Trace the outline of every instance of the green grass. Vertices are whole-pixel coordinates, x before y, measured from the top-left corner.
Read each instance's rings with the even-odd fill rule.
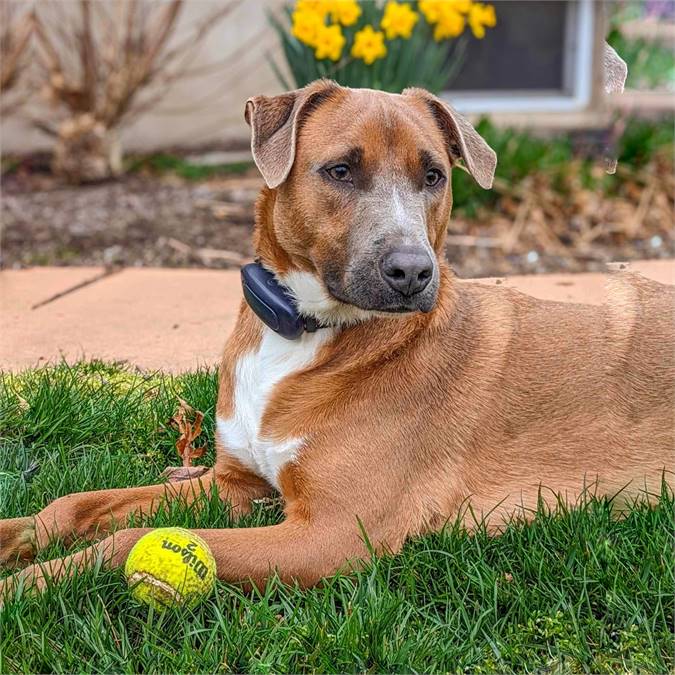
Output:
[[[160,175],[167,174],[173,174],[190,181],[201,181],[220,176],[239,175],[244,173],[253,166],[253,161],[234,162],[225,164],[205,164],[193,163],[182,157],[168,153],[157,153],[146,157],[134,158],[127,160],[127,170],[132,173],[144,170]]]
[[[579,508],[552,515],[542,510],[532,524],[513,523],[500,538],[490,538],[481,530],[471,537],[457,527],[410,542],[400,555],[374,560],[362,573],[328,579],[322,587],[304,591],[271,580],[264,592],[244,592],[236,586],[219,583],[215,594],[196,609],[158,614],[133,603],[120,571],[88,572],[35,596],[24,595],[6,604],[0,615],[0,672],[285,672],[500,671],[612,672],[628,670],[672,672],[675,581],[673,543],[675,499],[665,492],[653,508],[637,503],[623,520],[613,517],[611,502],[590,499]],[[206,370],[178,377],[138,374],[107,364],[42,369],[0,380],[0,512],[4,518],[33,513],[54,498],[72,491],[153,483],[163,467],[174,462],[175,432],[167,424],[179,396],[206,413],[205,433],[212,448],[216,375]],[[212,495],[197,512],[176,503],[144,522],[199,527],[221,527],[275,523],[283,516],[276,505],[258,505],[253,515],[233,523],[228,507]],[[40,556],[43,560],[66,552],[57,543]]]

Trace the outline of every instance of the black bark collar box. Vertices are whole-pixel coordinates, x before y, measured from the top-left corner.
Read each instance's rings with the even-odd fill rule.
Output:
[[[294,300],[289,290],[277,281],[273,274],[256,261],[241,268],[241,275],[243,292],[245,300],[257,316],[272,330],[286,339],[293,340],[297,339],[305,332],[314,332],[324,326],[311,317],[305,317],[299,314]]]

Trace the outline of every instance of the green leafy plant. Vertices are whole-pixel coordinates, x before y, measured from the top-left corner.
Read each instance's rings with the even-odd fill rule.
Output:
[[[634,89],[653,89],[668,88],[672,90],[675,86],[675,53],[670,45],[663,45],[643,39],[631,39],[621,34],[620,30],[616,29],[609,34],[608,41],[628,64],[628,70],[627,87]]]
[[[625,130],[618,140],[616,150],[620,169],[625,166],[630,170],[626,173],[620,170],[617,175],[608,175],[603,171],[597,172],[592,169],[600,164],[599,156],[588,156],[576,150],[571,136],[566,134],[551,138],[538,138],[525,131],[498,128],[487,119],[482,119],[476,126],[477,130],[499,157],[495,178],[496,185],[504,188],[490,191],[482,190],[468,174],[458,171],[453,173],[453,214],[475,219],[480,208],[494,209],[504,193],[512,194],[526,177],[537,175],[549,178],[557,193],[562,196],[570,194],[565,179],[572,166],[583,172],[584,188],[596,190],[607,198],[614,193],[637,172],[660,157],[671,162],[675,133],[674,120],[671,114],[661,120],[653,121],[634,118],[629,120]]]
[[[437,93],[452,80],[461,65],[469,28],[476,39],[483,39],[487,29],[496,25],[496,16],[493,6],[470,0],[420,0],[416,2],[358,2],[354,0],[297,0],[294,5],[287,5],[281,16],[270,14],[270,20],[278,35],[293,82],[289,82],[279,66],[272,61],[272,65],[282,85],[288,89],[302,86],[318,78],[330,78],[346,86],[367,87],[397,92],[409,86],[420,86]]]

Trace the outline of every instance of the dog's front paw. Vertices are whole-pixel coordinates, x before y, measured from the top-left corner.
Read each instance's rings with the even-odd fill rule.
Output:
[[[10,519],[0,520],[0,566],[7,568],[19,567],[24,566],[34,559],[36,548],[35,517],[22,517]]]

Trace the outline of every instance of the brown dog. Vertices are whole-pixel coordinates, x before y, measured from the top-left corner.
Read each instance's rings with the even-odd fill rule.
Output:
[[[179,483],[75,494],[57,500],[36,516],[0,522],[3,561],[30,558],[54,538],[97,535],[136,512],[151,512],[165,497],[193,500],[202,489],[212,486],[241,513],[276,487],[285,499],[285,522],[271,527],[198,531],[215,553],[220,579],[261,583],[276,569],[282,578],[308,585],[368,555],[361,527],[377,549],[399,550],[407,537],[435,529],[463,513],[468,527],[483,517],[494,531],[512,514],[529,515],[541,496],[555,505],[555,494],[571,502],[589,485],[597,494],[659,492],[663,475],[672,468],[675,369],[674,290],[630,274],[610,277],[607,303],[602,307],[539,301],[503,287],[457,281],[444,261],[444,237],[452,203],[450,171],[460,160],[483,188],[491,185],[496,156],[463,117],[421,89],[399,95],[348,89],[323,81],[281,96],[252,98],[246,105],[254,158],[267,184],[257,204],[256,250],[264,266],[293,296],[309,330],[293,341],[270,329],[244,302],[220,368],[216,465],[202,477]],[[19,574],[39,585],[102,556],[108,565],[120,565],[145,529],[126,529],[67,559],[29,567]]]

